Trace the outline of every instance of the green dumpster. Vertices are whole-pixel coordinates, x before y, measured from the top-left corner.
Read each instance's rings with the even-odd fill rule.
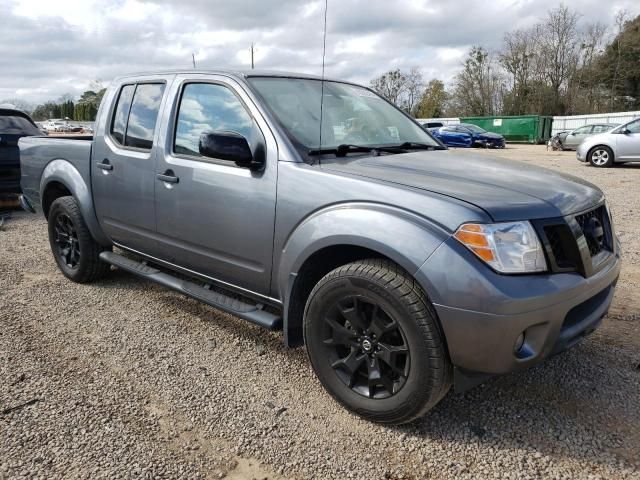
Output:
[[[488,131],[497,133],[503,135],[507,142],[539,144],[548,141],[551,136],[553,117],[549,116],[533,115],[525,115],[521,116],[498,116],[476,117],[461,117],[459,122],[474,124]]]

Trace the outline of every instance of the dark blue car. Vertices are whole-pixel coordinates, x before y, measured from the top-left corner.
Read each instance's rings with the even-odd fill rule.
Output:
[[[505,144],[505,140],[503,136],[495,133],[489,132],[473,124],[461,123],[461,124],[445,126],[439,128],[429,129],[430,133],[440,140],[443,143],[448,146],[459,147],[474,147],[497,148],[504,148]]]

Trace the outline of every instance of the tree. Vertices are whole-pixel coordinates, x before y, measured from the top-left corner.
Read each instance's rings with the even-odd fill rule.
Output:
[[[598,67],[597,61],[602,52],[606,26],[601,23],[588,24],[582,33],[579,54],[579,68],[573,80],[570,84],[569,94],[568,94],[571,113],[595,113],[603,111],[606,107],[600,86],[603,80],[602,73]]]
[[[443,116],[448,96],[446,92],[444,83],[438,79],[432,79],[424,90],[414,113],[414,116],[418,118],[437,118]]]
[[[537,54],[536,49],[535,32],[531,30],[518,30],[505,34],[504,46],[499,56],[500,63],[505,70],[510,80],[510,91],[505,95],[504,104],[504,112],[509,115],[521,115],[527,112],[530,107],[532,89],[531,88],[532,78]]]
[[[32,114],[33,119],[38,121],[61,117],[61,106],[54,102],[50,101],[43,104],[38,105],[34,110]]]
[[[563,4],[549,11],[544,22],[537,27],[539,34],[537,38],[540,51],[540,64],[542,73],[552,90],[554,103],[552,114],[563,114],[567,112],[567,103],[562,101],[562,96],[566,91],[570,79],[577,69],[578,57],[578,35],[577,26],[579,15]]]
[[[406,81],[405,94],[405,98],[401,107],[408,113],[413,114],[420,100],[422,92],[424,88],[424,79],[421,70],[417,67],[412,67],[407,75],[405,75]]]
[[[598,61],[597,66],[603,74],[601,88],[606,89],[608,97],[608,107],[610,111],[622,109],[640,109],[640,103],[640,56],[640,14],[635,19],[619,24],[624,20],[625,16],[618,16],[617,34],[611,43],[607,46]]]
[[[94,121],[105,89],[103,88],[98,92],[90,90],[83,92],[75,107],[75,119],[83,121]]]
[[[389,100],[391,102],[399,106],[399,101],[401,97],[407,90],[407,77],[399,68],[388,72],[372,80],[370,86],[382,96]]]
[[[502,77],[494,59],[486,50],[479,46],[475,46],[469,51],[461,72],[455,77],[453,90],[454,94],[452,107],[458,116],[479,115],[495,115],[500,113],[504,87]]]

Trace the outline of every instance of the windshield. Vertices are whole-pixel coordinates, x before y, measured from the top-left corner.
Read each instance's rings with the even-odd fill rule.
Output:
[[[486,133],[486,130],[485,130],[480,127],[473,124],[462,124],[460,125],[470,130],[475,133]]]
[[[371,146],[394,145],[407,142],[413,142],[439,147],[438,143],[418,125],[412,121],[399,110],[371,91],[362,87],[331,81],[324,81],[324,90],[321,80],[266,77],[254,77],[248,79],[264,99],[281,124],[288,132],[291,138],[301,147],[307,150],[332,148],[345,144],[355,144],[365,147]],[[320,138],[320,101],[323,90],[324,99],[322,109],[322,138]]]

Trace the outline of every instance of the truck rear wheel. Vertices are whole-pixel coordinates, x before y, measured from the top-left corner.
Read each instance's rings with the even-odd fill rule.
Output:
[[[370,259],[347,264],[332,271],[322,278],[312,291],[305,307],[304,334],[309,358],[316,374],[327,391],[346,408],[372,421],[391,424],[405,423],[420,417],[440,401],[450,388],[452,369],[433,308],[423,291],[410,275],[394,263],[379,259]]]
[[[93,281],[105,275],[110,269],[109,265],[99,260],[99,253],[104,250],[93,238],[85,223],[75,199],[69,195],[55,200],[50,207],[48,218],[48,231],[50,244],[54,257],[59,268],[66,277],[75,282],[86,283]]]

